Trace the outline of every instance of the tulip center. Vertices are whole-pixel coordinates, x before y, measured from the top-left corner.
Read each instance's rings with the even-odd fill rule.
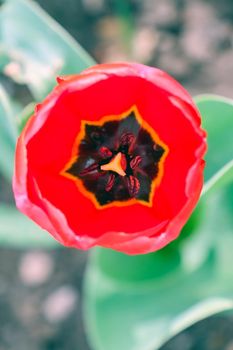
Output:
[[[92,199],[99,209],[108,205],[126,205],[135,203],[135,200],[145,205],[151,206],[155,189],[160,183],[163,173],[163,163],[168,152],[168,148],[159,138],[155,132],[140,116],[135,107],[121,116],[107,117],[102,118],[99,122],[83,122],[81,131],[75,142],[72,159],[71,159],[61,174],[76,181],[79,189],[88,197]]]

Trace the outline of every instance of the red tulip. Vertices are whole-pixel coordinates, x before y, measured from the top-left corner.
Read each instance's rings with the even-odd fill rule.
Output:
[[[206,134],[200,127],[200,115],[188,93],[173,79],[161,70],[138,64],[126,63],[115,63],[95,66],[79,74],[58,79],[59,84],[47,98],[37,107],[34,115],[29,120],[19,138],[17,145],[13,186],[17,207],[64,245],[84,249],[97,245],[107,247],[130,254],[146,253],[160,249],[176,238],[189,217],[199,198],[203,182],[204,154],[206,150]]]

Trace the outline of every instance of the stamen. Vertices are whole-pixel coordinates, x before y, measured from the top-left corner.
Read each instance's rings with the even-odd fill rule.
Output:
[[[92,140],[96,143],[99,144],[101,141],[101,134],[99,132],[95,131],[91,132],[91,136],[90,134]]]
[[[104,158],[110,158],[112,155],[112,153],[110,149],[106,147],[104,147],[104,146],[99,149],[99,154]]]
[[[99,166],[98,163],[95,163],[93,164],[88,167],[84,169],[80,172],[80,176],[84,176],[92,173],[97,170]]]
[[[141,162],[142,161],[142,157],[141,156],[137,156],[133,158],[130,162],[130,166],[132,170],[133,170],[138,167],[138,166]]]
[[[129,194],[131,197],[135,197],[138,193],[140,189],[140,183],[139,181],[135,176],[131,175],[128,177],[127,178],[127,185],[129,193]]]
[[[135,144],[136,138],[133,134],[128,132],[129,133],[124,133],[121,137],[120,142],[120,146],[125,147],[129,148],[128,149],[128,152],[131,153],[133,149]]]
[[[108,192],[111,190],[114,184],[115,180],[115,175],[111,173],[110,172],[107,183],[105,187],[105,190]]]
[[[135,136],[131,133],[124,133],[121,137],[120,143],[122,144],[120,145],[126,146],[124,145],[129,145],[131,143],[135,140]]]
[[[124,158],[125,156],[120,152],[107,164],[105,164],[100,167],[102,171],[112,171],[120,175],[121,176],[125,176],[126,174],[123,168],[125,163]]]

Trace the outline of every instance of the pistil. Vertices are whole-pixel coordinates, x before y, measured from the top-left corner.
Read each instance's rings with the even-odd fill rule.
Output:
[[[111,171],[116,173],[121,176],[126,176],[125,168],[124,170],[123,168],[125,164],[124,156],[120,151],[109,163],[102,165],[101,165],[100,169],[103,171]]]

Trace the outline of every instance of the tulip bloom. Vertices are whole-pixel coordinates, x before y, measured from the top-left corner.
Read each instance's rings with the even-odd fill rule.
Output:
[[[143,254],[160,249],[176,238],[189,217],[199,198],[203,182],[204,154],[206,150],[206,135],[200,126],[200,115],[188,93],[173,79],[161,70],[134,63],[116,63],[93,66],[80,74],[57,79],[58,85],[48,97],[37,107],[34,115],[29,119],[17,143],[14,180],[13,186],[17,207],[64,245],[84,249],[97,245],[107,247],[130,254]]]

